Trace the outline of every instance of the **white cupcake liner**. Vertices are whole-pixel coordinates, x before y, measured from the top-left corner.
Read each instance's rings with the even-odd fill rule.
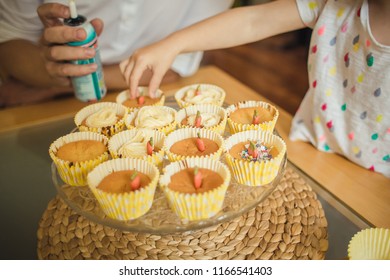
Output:
[[[160,107],[165,111],[170,114],[173,114],[173,119],[174,121],[168,125],[165,126],[157,129],[156,130],[160,131],[167,135],[171,132],[176,128],[176,120],[175,122],[177,112],[176,110],[167,106],[157,106]],[[130,130],[135,128],[139,128],[135,125],[135,121],[140,110],[139,109],[135,109],[134,111],[129,113],[125,118],[124,123],[125,121],[125,126]],[[143,106],[144,110],[154,107],[155,106]]]
[[[116,103],[126,106],[125,105],[122,103],[129,99],[129,94],[130,96],[129,90],[124,90],[117,95],[116,99]],[[163,106],[165,102],[165,96],[163,92],[159,89],[158,89],[155,94],[155,98],[159,98],[161,100],[150,106]],[[148,87],[138,87],[139,93],[146,96],[147,94],[148,96]],[[135,107],[132,108],[127,106],[128,112],[130,112],[134,111]]]
[[[253,186],[258,186],[265,185],[273,181],[277,175],[283,158],[286,152],[286,145],[282,138],[266,131],[258,130],[250,130],[237,133],[231,136],[225,140],[225,152],[226,150],[225,158],[237,182],[244,185]],[[260,161],[256,162],[237,159],[230,155],[229,150],[236,144],[248,141],[255,141],[259,140],[269,145],[275,146],[279,152],[277,156],[269,160]]]
[[[72,186],[83,186],[87,185],[87,174],[96,166],[102,162],[108,160],[109,156],[108,150],[100,156],[98,158],[80,162],[71,162],[60,159],[56,155],[59,148],[68,143],[74,142],[82,140],[95,140],[101,142],[108,147],[108,138],[104,135],[93,132],[76,132],[65,135],[59,138],[52,143],[49,148],[49,154],[56,166],[59,174],[62,180],[66,183]]]
[[[353,236],[349,243],[348,248],[348,256],[350,260],[390,260],[390,229],[380,228],[370,228],[362,230]]]
[[[165,134],[157,130],[141,129],[131,129],[133,130],[128,130],[120,132],[111,138],[108,143],[108,148],[110,153],[113,158],[120,158],[125,156],[120,155],[118,151],[123,145],[135,137],[135,136],[139,131],[143,131],[147,135],[149,135],[149,137],[153,137],[154,145],[160,150],[157,152],[155,152],[151,155],[146,155],[141,158],[158,166],[161,166],[164,157],[164,153],[163,146],[165,138]]]
[[[200,137],[209,139],[215,142],[219,147],[217,151],[211,154],[204,156],[200,156],[202,158],[210,158],[218,161],[220,157],[224,148],[224,140],[221,135],[214,131],[202,128],[182,128],[177,130],[176,130],[167,136],[164,142],[164,151],[167,156],[169,161],[177,161],[185,159],[199,157],[199,156],[184,156],[173,153],[170,150],[173,144],[182,140],[190,138],[194,138],[198,137],[199,132]]]
[[[159,176],[159,172],[156,166],[144,160],[138,159],[123,158],[121,159],[115,159],[104,162],[91,171],[88,175],[88,184],[104,213],[110,218],[120,220],[130,220],[135,219],[143,215],[151,208]],[[125,170],[136,170],[147,175],[151,180],[150,184],[137,190],[124,193],[111,193],[98,189],[97,187],[102,180],[108,175],[114,172]]]
[[[176,124],[177,122],[179,128],[192,127],[194,126],[189,125],[184,125],[180,123],[186,118],[191,115],[196,115],[198,110],[201,114],[204,113],[218,114],[221,118],[220,123],[214,126],[206,128],[204,129],[209,129],[214,131],[222,135],[224,134],[226,126],[227,118],[227,114],[225,109],[219,106],[211,104],[199,104],[195,105],[189,106],[178,111],[176,118]]]
[[[164,168],[164,173],[160,178],[160,186],[168,200],[172,209],[181,219],[188,220],[196,220],[205,219],[213,216],[221,210],[226,192],[229,185],[231,177],[230,172],[226,165],[218,161],[207,158],[192,158],[181,161],[178,161],[170,164]],[[171,190],[168,186],[171,180],[171,176],[180,171],[189,167],[195,167],[195,166],[212,170],[218,173],[224,180],[221,186],[216,186],[216,188],[203,193],[197,193],[189,194]]]
[[[221,98],[218,100],[214,100],[216,101],[212,103],[210,103],[218,106],[222,106],[226,96],[226,92],[221,88],[215,85],[209,84],[194,84],[183,87],[176,92],[174,96],[180,108],[184,108],[195,104],[184,101],[184,97],[186,93],[189,89],[195,89],[199,86],[200,86],[200,90],[205,90],[209,88],[214,89],[221,93]]]
[[[276,107],[266,102],[260,101],[245,101],[235,104],[231,105],[226,109],[228,117],[227,123],[232,134],[243,131],[250,130],[256,130],[261,129],[272,133],[274,129],[277,120],[279,116],[279,112]],[[270,121],[263,122],[259,124],[255,125],[251,124],[244,124],[238,123],[234,121],[228,116],[232,113],[238,109],[243,108],[251,108],[253,107],[261,107],[269,110],[274,112],[274,118]]]
[[[76,125],[80,131],[90,131],[100,133],[108,137],[110,137],[115,134],[123,130],[124,128],[124,119],[128,109],[124,106],[113,102],[100,102],[93,104],[89,105],[80,110],[74,117],[74,121]],[[89,116],[103,108],[107,108],[106,107],[114,109],[117,115],[122,117],[114,124],[110,126],[97,128],[89,127],[83,124],[83,121]]]

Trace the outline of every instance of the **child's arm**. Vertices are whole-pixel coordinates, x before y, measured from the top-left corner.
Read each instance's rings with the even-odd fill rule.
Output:
[[[149,86],[149,94],[153,94],[158,87],[164,74],[169,68],[176,56],[180,53],[202,50],[207,50],[230,47],[256,41],[278,34],[305,27],[300,17],[295,0],[281,0],[271,2],[266,4],[233,9],[210,18],[181,30],[174,33],[162,40],[156,43],[138,50],[127,60],[123,61],[120,66],[123,74],[130,87],[131,96],[135,96],[141,75],[146,69],[150,69],[153,73]]]

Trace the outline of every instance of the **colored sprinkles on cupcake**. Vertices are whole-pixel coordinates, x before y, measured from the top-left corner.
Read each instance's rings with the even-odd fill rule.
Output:
[[[242,159],[250,161],[255,161],[253,162],[260,161],[268,160],[272,159],[271,150],[274,146],[267,147],[265,144],[258,140],[259,141],[249,141],[249,143],[244,146],[244,150],[241,151],[240,156]]]

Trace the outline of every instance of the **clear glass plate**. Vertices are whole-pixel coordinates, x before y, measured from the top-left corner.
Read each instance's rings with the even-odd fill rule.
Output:
[[[53,182],[57,190],[59,195],[65,202],[70,207],[77,213],[87,218],[96,223],[125,231],[149,233],[152,234],[168,234],[196,230],[216,225],[233,219],[246,213],[267,198],[273,191],[279,183],[283,175],[287,162],[287,155],[285,155],[280,166],[277,176],[271,183],[263,186],[253,187],[242,185],[236,182],[233,177],[227,191],[221,211],[211,218],[195,221],[189,221],[181,220],[171,209],[162,191],[157,187],[151,209],[144,215],[136,219],[128,221],[122,221],[111,219],[104,214],[93,194],[87,186],[78,187],[70,186],[63,182],[53,162],[51,168]],[[167,98],[165,105],[178,109],[176,104],[172,98]],[[220,161],[224,162],[224,157],[222,156]]]

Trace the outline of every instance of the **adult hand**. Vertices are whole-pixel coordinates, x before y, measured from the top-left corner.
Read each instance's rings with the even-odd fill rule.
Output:
[[[81,28],[76,28],[63,25],[60,19],[70,18],[70,12],[67,6],[57,3],[46,3],[38,7],[37,12],[40,19],[45,27],[41,41],[43,52],[43,56],[45,60],[45,65],[49,75],[64,82],[70,82],[66,77],[71,76],[82,76],[94,72],[97,68],[97,64],[74,65],[65,61],[83,59],[89,59],[95,56],[95,51],[93,48],[73,47],[65,45],[66,43],[76,41],[83,41],[86,37],[86,32]],[[99,36],[103,29],[103,22],[99,19],[95,19],[90,22]]]
[[[130,98],[135,98],[137,95],[139,82],[145,70],[149,70],[151,73],[151,78],[149,84],[148,92],[149,96],[154,97],[154,93],[158,90],[160,84],[165,74],[170,67],[174,59],[179,52],[170,44],[169,40],[164,40],[159,42],[137,50],[133,54],[132,56],[120,63],[120,69],[130,89]]]

